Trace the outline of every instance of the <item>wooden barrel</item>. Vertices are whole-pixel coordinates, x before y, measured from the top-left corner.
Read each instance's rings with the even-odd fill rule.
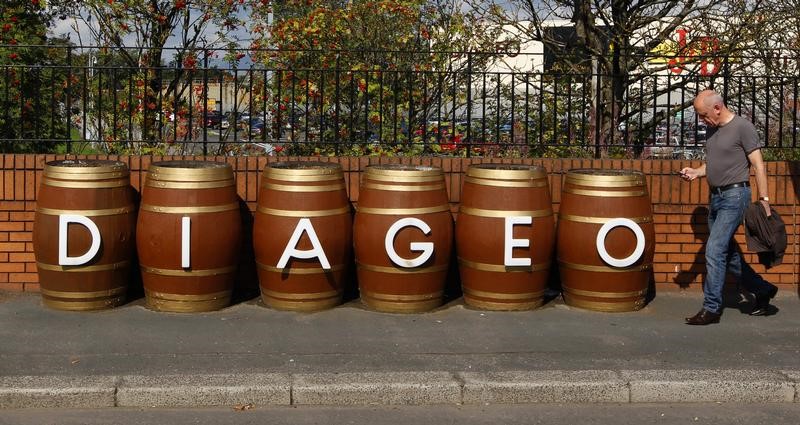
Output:
[[[134,243],[136,216],[135,193],[130,185],[128,168],[123,162],[102,160],[62,160],[48,162],[45,166],[38,196],[34,221],[33,240],[42,297],[46,306],[63,310],[94,310],[114,307],[124,303],[131,275],[131,268],[135,258]],[[65,258],[60,261],[59,246],[62,239],[66,245]],[[59,235],[62,220],[65,234]],[[70,216],[81,216],[85,219],[71,219]],[[98,250],[92,255],[94,241]],[[88,226],[79,221],[89,220]]]
[[[230,304],[239,256],[242,226],[238,200],[231,166],[224,163],[196,161],[166,161],[153,163],[149,168],[142,194],[137,231],[137,245],[147,305],[154,310],[178,312],[196,312],[220,309]]]
[[[564,183],[558,219],[557,242],[557,255],[564,298],[568,305],[599,311],[633,311],[643,307],[652,270],[655,237],[651,202],[642,172],[622,170],[578,169],[568,172]]]
[[[341,303],[343,291],[352,258],[352,216],[341,165],[333,163],[311,162],[282,162],[268,164],[263,172],[254,224],[253,239],[262,299],[265,304],[276,309],[300,311],[312,311],[330,308]]]
[[[368,166],[364,173],[360,188],[358,206],[355,217],[354,238],[357,274],[361,300],[367,306],[375,310],[391,312],[422,312],[441,306],[452,247],[453,226],[442,169],[435,167],[393,164]]]
[[[471,166],[467,171],[463,186],[459,213],[456,223],[456,244],[461,282],[465,301],[468,305],[487,310],[523,310],[535,308],[542,304],[554,248],[555,230],[551,199],[546,172],[542,167],[525,165],[503,164],[482,164]],[[507,234],[507,225],[513,226]]]

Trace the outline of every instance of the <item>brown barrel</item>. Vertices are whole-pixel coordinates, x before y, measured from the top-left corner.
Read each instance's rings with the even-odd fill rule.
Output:
[[[60,310],[92,310],[109,308],[121,305],[125,300],[135,256],[134,243],[136,220],[136,209],[134,191],[130,185],[128,168],[123,162],[102,160],[62,160],[48,162],[45,167],[38,197],[33,230],[33,241],[42,296],[45,305]],[[83,215],[96,225],[100,236],[100,248],[96,255],[83,265],[59,266],[59,215]],[[67,256],[77,257],[87,253],[92,245],[90,230],[82,224],[67,224]]]
[[[435,167],[393,164],[368,166],[363,174],[354,226],[354,240],[357,272],[361,301],[374,310],[392,312],[417,312],[426,311],[441,305],[445,286],[452,247],[453,226],[442,169]],[[399,258],[405,260],[418,259],[424,252],[411,250],[410,243],[433,243],[433,255],[421,264],[410,267],[401,267],[391,260],[385,246],[387,231],[399,220],[406,218],[423,221],[431,230],[426,235],[418,227],[402,227],[390,243]]]
[[[229,305],[238,263],[242,227],[238,200],[231,166],[224,163],[196,161],[166,161],[153,163],[149,168],[142,194],[137,231],[137,245],[147,305],[154,310],[179,312],[195,312],[216,310]],[[182,217],[190,217],[190,267],[182,268]]]
[[[554,248],[555,230],[552,206],[546,172],[542,167],[510,164],[482,164],[470,166],[464,181],[458,218],[456,222],[456,251],[458,255],[459,269],[465,303],[474,307],[490,310],[523,310],[535,308],[542,304]],[[531,266],[506,266],[504,261],[505,243],[505,217],[526,216],[531,217],[532,225],[519,224],[513,226],[513,239],[529,239],[529,246],[513,248],[513,258],[530,258]]]
[[[568,172],[564,183],[559,213],[557,237],[557,254],[564,299],[568,305],[599,311],[633,311],[643,307],[652,269],[655,236],[651,204],[644,176],[641,172],[624,170],[579,169]],[[605,226],[607,231],[605,238],[600,238],[600,248],[597,243],[598,235]],[[638,243],[642,243],[640,256],[636,253]],[[640,229],[641,235],[635,235],[636,228]],[[604,260],[601,253],[608,254]]]
[[[265,304],[276,309],[300,311],[312,311],[330,308],[341,303],[344,286],[352,259],[352,216],[341,166],[333,163],[299,162],[268,163],[263,172],[254,224],[253,238],[262,298]],[[278,268],[279,262],[302,219],[308,219],[331,268],[323,268],[319,256],[305,259],[292,257],[283,268]],[[302,251],[310,251],[313,247],[308,230],[302,232],[298,243],[290,248]]]

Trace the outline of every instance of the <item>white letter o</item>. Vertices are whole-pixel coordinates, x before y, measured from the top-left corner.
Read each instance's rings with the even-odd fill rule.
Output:
[[[644,252],[645,244],[645,236],[640,226],[632,220],[625,218],[614,218],[603,224],[598,233],[596,239],[596,245],[598,253],[603,261],[612,266],[617,267],[627,267],[633,264],[640,259]],[[614,228],[622,226],[630,229],[636,235],[636,247],[631,255],[623,259],[618,259],[611,256],[607,251],[605,247],[605,240],[609,232]]]

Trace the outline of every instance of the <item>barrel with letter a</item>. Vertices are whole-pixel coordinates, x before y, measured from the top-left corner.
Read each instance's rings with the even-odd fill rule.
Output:
[[[491,310],[523,310],[535,308],[542,304],[553,254],[555,238],[555,229],[552,205],[546,171],[542,167],[519,164],[488,164],[472,165],[467,171],[462,190],[461,202],[456,224],[456,249],[465,303],[476,308]]]
[[[267,164],[263,172],[253,230],[254,248],[263,303],[278,310],[313,311],[331,308],[341,302],[352,259],[352,215],[341,165],[334,163],[291,161]]]
[[[137,228],[137,246],[147,306],[154,310],[176,312],[195,312],[216,310],[230,305],[239,257],[242,227],[239,204],[231,166],[225,163],[201,161],[164,161],[153,163],[149,168],[143,189]]]
[[[652,209],[644,175],[639,171],[602,169],[577,169],[568,171],[564,182],[558,218],[557,237],[557,255],[564,298],[568,305],[598,311],[620,312],[638,310],[644,306],[653,264],[655,236]]]
[[[442,304],[452,247],[453,225],[442,168],[417,165],[386,164],[368,166],[362,177],[354,226],[354,241],[357,275],[361,300],[369,308],[380,311],[404,313],[422,312],[432,309]]]
[[[41,292],[45,306],[63,310],[94,310],[112,308],[125,302],[135,256],[134,245],[136,218],[134,191],[130,184],[128,167],[123,162],[106,160],[60,160],[48,162],[45,166],[39,191],[34,221],[33,242]]]

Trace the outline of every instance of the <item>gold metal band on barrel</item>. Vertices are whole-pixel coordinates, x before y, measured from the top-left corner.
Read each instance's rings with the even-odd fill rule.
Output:
[[[110,271],[124,269],[130,265],[130,261],[126,260],[114,263],[86,266],[76,265],[78,266],[68,266],[56,265],[39,262],[36,263],[38,268],[48,271],[67,272],[85,272]]]
[[[123,304],[125,300],[125,295],[123,295],[103,299],[90,301],[60,301],[43,296],[43,303],[52,308],[69,311],[87,311],[111,308]]]
[[[166,181],[152,180],[148,178],[146,181],[146,186],[151,187],[169,189],[209,189],[227,187],[235,186],[235,183],[233,179],[202,182],[180,182]]]
[[[401,165],[378,165],[368,166],[363,173],[369,178],[374,175],[406,177],[443,176],[443,170],[438,167],[427,166]]]
[[[462,287],[464,295],[469,295],[477,297],[497,299],[500,300],[520,300],[540,298],[544,295],[545,291],[544,290],[535,292],[523,293],[503,293],[482,291],[466,287]]]
[[[611,191],[589,190],[570,188],[564,188],[562,192],[578,195],[590,196],[605,197],[635,197],[648,195],[646,190],[626,191]]]
[[[407,268],[393,267],[379,266],[366,264],[360,262],[356,262],[358,268],[364,270],[374,272],[390,274],[414,274],[433,273],[447,271],[450,266],[446,264],[437,266]]]
[[[342,169],[341,165],[335,163],[307,162],[280,162],[268,164],[263,170],[263,175],[272,175],[284,177],[314,176],[318,176],[342,174]],[[295,164],[299,167],[294,167]]]
[[[233,170],[230,165],[226,164],[223,166],[208,168],[182,168],[180,167],[170,168],[151,165],[148,170],[148,179],[157,180],[187,182],[208,181],[216,181],[233,179]]]
[[[52,215],[56,216],[66,214],[79,215],[87,217],[106,216],[119,215],[131,212],[136,211],[136,206],[131,204],[123,207],[107,209],[83,210],[52,209],[51,208],[37,207],[36,212],[45,215]]]
[[[441,205],[432,207],[416,208],[387,208],[365,207],[358,206],[356,209],[356,213],[361,213],[381,215],[409,215],[424,214],[444,212],[450,212],[450,206],[445,204],[446,205]]]
[[[258,268],[270,272],[294,275],[298,275],[321,274],[341,271],[346,269],[347,265],[342,264],[336,265],[332,265],[330,269],[325,269],[321,267],[305,268],[296,267],[292,268],[280,268],[263,264],[259,262],[256,262]]]
[[[288,293],[269,290],[262,287],[260,288],[262,295],[273,298],[279,298],[289,300],[295,300],[299,301],[310,300],[317,300],[329,298],[336,298],[341,297],[343,291],[330,291],[314,293]]]
[[[612,272],[616,273],[621,272],[640,272],[649,270],[652,266],[652,264],[645,264],[638,266],[622,268],[618,268],[609,266],[604,266],[588,265],[572,263],[559,260],[558,263],[563,267],[575,270],[594,272]]]
[[[240,209],[238,203],[230,203],[228,204],[205,206],[182,207],[172,206],[162,206],[146,204],[141,204],[140,209],[143,211],[168,214],[196,214],[222,212]]]
[[[293,185],[287,185],[271,183],[262,183],[262,188],[288,192],[322,192],[344,190],[346,187],[344,183],[340,183],[331,185],[315,185],[311,186]]]
[[[326,210],[287,210],[267,208],[259,206],[257,212],[269,215],[284,217],[299,217],[303,218],[332,216],[344,214],[349,214],[351,210],[350,206],[347,206],[339,208]]]
[[[479,185],[499,187],[524,188],[530,188],[547,187],[547,181],[543,179],[541,180],[513,181],[501,180],[481,179],[483,178],[466,177],[464,180],[465,183],[470,183]]]
[[[484,168],[477,166],[471,166],[466,173],[466,177],[473,177],[500,180],[521,180],[542,179],[546,177],[546,173],[543,168],[535,166],[521,166],[517,169],[505,168],[502,167],[511,167],[514,165],[506,164],[497,164],[498,168]]]
[[[610,181],[576,180],[568,178],[565,183],[571,185],[586,187],[620,188],[628,187],[634,189],[643,187],[646,183],[643,181],[621,182],[615,181]]]
[[[40,288],[40,291],[42,295],[55,298],[78,299],[87,299],[105,297],[111,297],[125,294],[128,288],[124,286],[98,291],[83,292],[63,291],[58,291]]]
[[[428,175],[422,176],[393,175],[382,175],[373,173],[365,177],[366,180],[375,181],[380,181],[404,183],[413,183],[436,182],[443,180],[443,174]]]
[[[125,187],[131,185],[128,178],[109,181],[72,181],[54,180],[43,177],[42,184],[55,187],[72,188],[86,188],[91,189],[110,188]]]
[[[472,269],[481,271],[509,273],[518,272],[528,272],[548,270],[550,267],[550,263],[533,264],[530,266],[508,266],[496,264],[490,264],[471,261],[458,257],[459,264]]]
[[[106,174],[120,172],[129,172],[127,165],[123,162],[110,160],[92,160],[81,165],[79,161],[67,160],[71,163],[76,163],[76,166],[57,165],[66,163],[62,161],[52,161],[45,164],[44,171],[45,176],[52,174],[67,174],[71,176],[85,174]],[[100,163],[105,164],[101,166],[93,166]]]
[[[45,173],[43,176],[48,178],[71,181],[79,181],[102,180],[129,178],[129,172],[126,170],[106,173],[54,173],[56,172]]]
[[[461,207],[459,213],[480,217],[501,218],[519,216],[544,217],[553,215],[552,209],[523,211],[501,210],[492,210],[467,207]]]
[[[228,290],[214,293],[204,294],[177,294],[157,292],[145,289],[147,296],[163,300],[186,302],[219,300],[220,299],[230,298],[232,294],[232,290]]]
[[[266,174],[262,175],[262,182],[266,183],[269,180],[279,181],[296,182],[307,182],[326,181],[343,180],[343,176],[341,172],[336,174],[301,175],[290,175]]]
[[[562,288],[564,292],[567,292],[575,295],[582,296],[600,298],[626,298],[639,297],[643,296],[647,293],[647,289],[640,290],[636,291],[622,292],[604,292],[583,290],[564,286]]]
[[[597,224],[603,224],[617,217],[600,217],[586,216],[563,214],[558,214],[559,220],[563,220],[575,222]],[[653,221],[653,216],[643,216],[639,217],[624,217],[636,223],[649,223]]]
[[[596,311],[609,312],[619,312],[639,310],[644,306],[645,300],[641,299],[633,301],[617,302],[602,302],[577,299],[566,294],[564,297],[567,305]]]
[[[422,185],[418,186],[406,185],[388,185],[380,184],[366,183],[362,185],[362,188],[389,191],[412,192],[426,191],[445,190],[446,188],[445,184],[443,183],[431,185]]]
[[[577,170],[571,170],[566,174],[567,179],[614,182],[625,182],[644,181],[644,174],[636,171],[630,171],[614,172],[610,170],[590,169],[579,169]]]
[[[140,265],[142,272],[147,273],[165,276],[184,276],[201,277],[222,275],[236,272],[238,266],[233,266],[221,268],[213,269],[187,270],[179,269],[166,269],[144,266],[146,265]]]
[[[394,294],[378,293],[367,291],[360,291],[362,297],[372,298],[372,299],[384,301],[409,302],[435,300],[441,298],[443,295],[444,291],[440,291],[424,294],[415,294],[411,295],[401,294]]]

